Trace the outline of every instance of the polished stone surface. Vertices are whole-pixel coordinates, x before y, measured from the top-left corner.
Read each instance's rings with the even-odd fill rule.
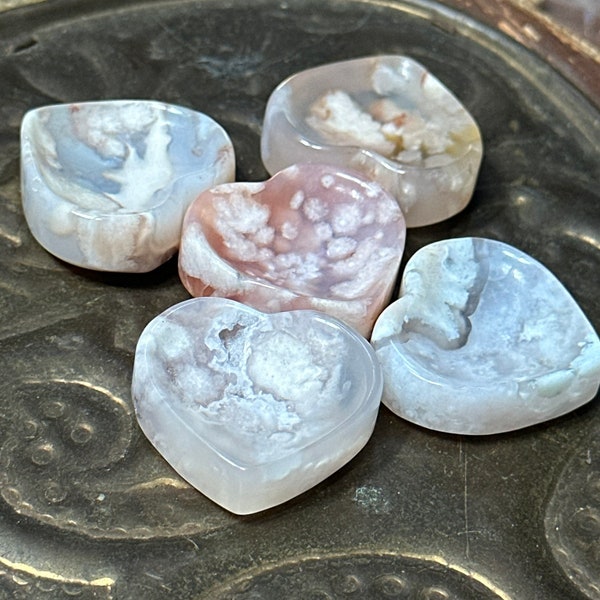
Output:
[[[79,270],[53,258],[33,240],[23,216],[19,188],[19,125],[25,111],[41,104],[103,98],[152,98],[201,110],[217,119],[232,136],[240,181],[264,181],[268,176],[259,158],[260,128],[268,95],[287,75],[325,63],[369,54],[406,53],[416,58],[455,92],[480,125],[486,151],[472,201],[453,219],[407,232],[405,259],[430,242],[454,237],[481,236],[506,241],[542,261],[563,281],[598,330],[600,323],[598,252],[600,245],[600,181],[598,113],[560,74],[556,61],[549,65],[505,36],[433,1],[347,2],[338,0],[186,1],[53,0],[0,15],[0,304],[4,315],[0,322],[0,597],[18,600],[76,597],[80,600],[209,600],[261,596],[266,600],[342,597],[380,600],[383,595],[436,598],[583,600],[599,570],[594,551],[594,520],[581,510],[559,535],[549,536],[544,517],[551,528],[586,505],[597,507],[594,493],[600,404],[597,399],[554,421],[497,436],[446,435],[411,424],[382,406],[371,440],[354,459],[310,491],[266,512],[240,517],[219,507],[184,481],[146,440],[135,419],[130,389],[135,344],[145,325],[166,308],[189,297],[179,279],[175,260],[147,274],[116,274]],[[516,21],[506,0],[457,1],[453,3],[511,27],[510,34],[542,47],[549,40],[540,20]]]
[[[304,308],[320,310],[341,319],[368,337],[375,320],[390,298],[403,251],[406,231],[404,218],[394,199],[379,186],[354,172],[326,165],[304,164],[289,167],[265,182],[225,184],[206,191],[190,207],[184,221],[179,259],[180,277],[193,296],[220,296],[234,299],[266,312]]]
[[[399,298],[384,311],[376,322],[371,340],[384,370],[385,385],[384,402],[392,411],[408,420],[428,428],[459,434],[490,434],[510,431],[548,420],[571,411],[595,397],[600,383],[600,339],[575,301],[553,274],[527,254],[502,242],[479,238],[459,238],[440,241],[424,247],[410,259],[403,274]]]
[[[395,196],[405,216],[408,228],[427,225],[449,218],[462,210],[471,198],[482,157],[482,140],[478,126],[467,110],[445,86],[419,63],[408,57],[391,55],[360,58],[316,67],[293,75],[281,83],[272,93],[267,104],[261,141],[261,154],[268,171],[273,173],[293,163],[306,162],[325,162],[356,169],[378,182]]]
[[[359,452],[371,436],[382,393],[381,370],[370,345],[360,336],[336,320],[314,311],[297,311],[267,315],[233,301],[220,298],[197,298],[178,304],[155,318],[144,330],[137,345],[132,384],[132,394],[138,420],[147,437],[182,477],[217,503],[238,515],[258,512],[289,500],[325,479]]]
[[[22,194],[24,212],[31,231],[41,245],[62,260],[89,269],[126,272],[146,272],[158,267],[174,254],[178,247],[182,220],[186,209],[197,195],[207,188],[234,179],[235,161],[233,147],[227,133],[207,115],[181,107],[145,100],[116,100],[45,106],[32,110],[24,116],[21,130]]]

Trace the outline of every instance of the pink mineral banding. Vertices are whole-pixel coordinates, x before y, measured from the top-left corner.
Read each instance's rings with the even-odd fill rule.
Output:
[[[395,282],[404,246],[406,230],[404,217],[393,197],[377,184],[354,172],[327,165],[301,164],[284,169],[266,182],[222,184],[202,193],[190,207],[184,220],[179,258],[180,277],[187,290],[194,296],[218,296],[237,300],[264,312],[304,309],[320,310],[344,321],[367,337],[375,320],[388,301]]]

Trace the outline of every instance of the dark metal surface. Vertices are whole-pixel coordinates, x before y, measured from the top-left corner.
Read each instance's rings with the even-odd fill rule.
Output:
[[[450,5],[497,29],[543,58],[549,65],[558,70],[570,81],[600,107],[600,48],[591,41],[585,39],[548,15],[548,11],[553,14],[553,0],[443,0],[444,4]],[[582,2],[578,0],[558,0],[564,7],[563,17],[579,15],[583,20],[583,11]],[[588,24],[593,28],[593,22]]]
[[[45,253],[30,237],[20,209],[18,128],[25,109],[46,103],[108,98],[154,98],[204,111],[228,129],[237,150],[239,180],[258,180],[266,176],[259,159],[259,138],[264,104],[273,87],[289,74],[327,61],[377,53],[404,53],[424,63],[460,97],[481,125],[486,152],[474,198],[467,210],[443,224],[408,232],[407,256],[429,241],[468,234],[486,236],[514,244],[546,264],[568,287],[598,330],[600,323],[598,268],[600,256],[600,114],[547,64],[501,35],[432,2],[262,1],[251,4],[233,0],[225,2],[51,2],[4,13],[0,23],[0,598],[220,599],[301,599],[358,598],[572,600],[600,597],[600,407],[598,400],[554,422],[505,435],[479,438],[442,435],[410,425],[382,408],[372,440],[356,459],[320,485],[281,507],[250,517],[233,517],[184,484],[141,436],[133,415],[129,390],[133,351],[139,332],[152,317],[186,296],[172,261],[152,274],[141,276],[102,275],[71,268]]]

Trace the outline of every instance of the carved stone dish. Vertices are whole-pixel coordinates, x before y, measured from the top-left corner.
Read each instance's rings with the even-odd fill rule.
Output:
[[[406,231],[404,218],[394,199],[376,183],[367,180],[358,173],[326,165],[306,164],[288,167],[265,182],[223,184],[205,192],[190,206],[184,221],[179,262],[180,277],[192,296],[218,296],[231,298],[265,312],[299,309],[320,310],[342,320],[368,337],[375,320],[390,298],[403,251]]]
[[[373,330],[372,342],[384,371],[384,403],[394,412],[408,420],[432,429],[461,434],[490,434],[518,429],[562,415],[584,404],[596,395],[600,382],[600,339],[573,298],[551,272],[527,254],[502,242],[480,238],[459,238],[433,243],[419,250],[409,261],[403,276],[400,297],[381,314]]]
[[[123,272],[147,272],[161,265],[177,250],[183,216],[188,205],[203,189],[234,179],[235,161],[232,143],[221,126],[208,116],[185,108],[152,101],[115,100],[46,106],[29,111],[23,119],[21,131],[22,153],[22,202],[27,223],[38,242],[48,251],[64,261],[89,269]]]
[[[439,222],[460,212],[471,198],[482,157],[482,141],[478,126],[467,110],[447,88],[418,62],[403,56],[386,55],[355,59],[328,64],[303,71],[284,80],[271,94],[266,108],[261,144],[262,159],[268,171],[272,174],[293,163],[322,162],[359,170],[379,183],[397,198],[410,228]]]
[[[372,433],[382,393],[381,369],[368,342],[340,321],[314,311],[295,311],[267,315],[236,302],[220,298],[196,298],[175,305],[154,319],[145,329],[137,345],[132,387],[133,400],[140,426],[155,447],[185,479],[211,499],[234,513],[249,514],[280,504],[317,484],[345,464],[364,446]]]

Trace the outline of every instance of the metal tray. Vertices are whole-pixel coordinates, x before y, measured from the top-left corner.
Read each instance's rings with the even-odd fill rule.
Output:
[[[473,201],[464,212],[443,224],[409,231],[406,258],[427,242],[454,236],[479,235],[506,241],[537,257],[563,281],[598,329],[600,325],[598,269],[600,254],[600,113],[587,99],[548,63],[493,28],[431,1],[308,0],[116,2],[55,0],[0,14],[0,598],[217,599],[333,599],[360,598],[564,600],[600,597],[600,404],[597,400],[558,420],[505,435],[478,438],[443,435],[406,423],[382,407],[372,440],[354,460],[320,485],[280,507],[253,516],[237,517],[225,512],[180,480],[140,433],[133,414],[129,389],[134,346],[143,326],[156,314],[186,297],[172,261],[151,274],[136,276],[93,273],[70,267],[48,255],[32,240],[21,213],[19,186],[19,124],[25,110],[41,104],[103,98],[154,98],[204,111],[225,126],[235,143],[240,181],[266,178],[259,156],[259,140],[265,101],[276,84],[291,73],[333,60],[380,53],[404,53],[422,62],[462,100],[481,125],[486,153]]]

